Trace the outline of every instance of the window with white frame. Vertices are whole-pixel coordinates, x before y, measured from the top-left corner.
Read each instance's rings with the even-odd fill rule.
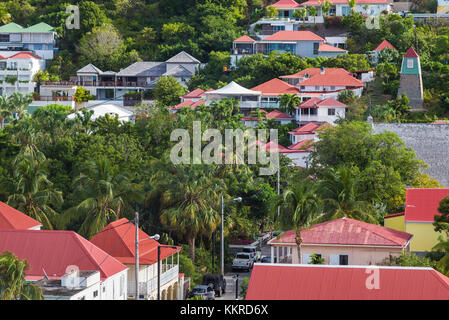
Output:
[[[414,66],[413,60],[411,59],[407,59],[407,68],[413,68]]]
[[[335,116],[335,108],[329,108],[328,111],[328,115],[331,116]]]

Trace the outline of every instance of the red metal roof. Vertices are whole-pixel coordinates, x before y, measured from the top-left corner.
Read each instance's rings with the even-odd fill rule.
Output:
[[[314,75],[320,74],[321,70],[320,68],[307,68],[303,70],[294,74],[282,76],[279,77],[282,78],[302,78],[306,76],[311,77],[316,76]],[[345,74],[350,75],[352,74],[348,71],[342,68],[324,68],[324,73],[329,75],[334,73],[338,74],[342,74],[347,73]]]
[[[404,232],[395,230],[381,226],[347,218],[341,218],[314,225],[308,229],[301,232],[303,244],[321,244],[326,245],[330,244],[337,245],[345,245],[382,246],[404,247],[414,235]],[[281,235],[279,239],[273,239],[268,243],[296,243],[295,239],[296,233],[292,230]]]
[[[198,88],[188,93],[181,97],[181,98],[185,99],[200,98],[204,96],[204,92],[206,92],[206,91],[200,88]]]
[[[338,101],[333,98],[327,98],[322,100],[318,98],[314,97],[305,101],[296,108],[308,108],[329,107],[346,107],[346,105]]]
[[[411,188],[406,190],[405,211],[405,221],[411,221],[434,222],[434,215],[440,215],[437,210],[439,203],[444,197],[449,196],[449,188]]]
[[[124,264],[135,264],[135,225],[125,218],[123,218],[111,223],[107,226],[90,240],[94,244],[108,253]],[[157,262],[157,247],[161,244],[153,239],[148,239],[149,235],[139,229],[139,239],[147,239],[139,242],[139,260],[141,265],[150,265]],[[181,246],[177,249],[165,248],[161,249],[161,260],[181,250]]]
[[[20,259],[26,259],[30,265],[30,269],[26,272],[26,276],[34,279],[44,277],[44,271],[49,276],[58,278],[64,275],[68,266],[74,265],[83,271],[99,271],[101,279],[103,280],[117,273],[127,269],[127,267],[90,242],[73,231],[47,230],[0,230],[0,252],[10,251],[16,255]]]
[[[278,110],[274,110],[266,114],[266,117],[269,119],[284,119],[288,120],[289,119],[294,119],[289,115],[284,113]]]
[[[351,76],[346,70],[342,69],[336,69],[328,73],[326,68],[324,74],[319,73],[319,72],[315,74],[309,78],[302,81],[297,85],[306,86],[326,86],[363,87],[365,83]]]
[[[246,297],[246,300],[449,300],[449,278],[430,268],[394,267],[378,266],[374,267],[368,266],[341,266],[319,265],[255,264],[251,276]],[[374,274],[373,269],[378,269],[379,283],[378,288],[366,285],[372,283],[371,278]]]
[[[314,140],[312,139],[305,139],[288,147],[288,149],[296,150],[300,152],[309,152],[313,150],[313,146]]]
[[[264,41],[321,41],[325,42],[323,38],[310,31],[278,31],[278,32],[264,39]]]
[[[299,94],[299,90],[298,88],[283,81],[277,78],[275,78],[250,89],[255,91],[259,91],[265,96],[277,96],[283,94]]]
[[[252,43],[257,41],[255,40],[250,37],[246,35],[244,35],[233,41],[234,42],[247,42]]]
[[[280,9],[297,8],[302,6],[295,1],[293,0],[281,0],[269,6],[274,7]]]
[[[205,101],[204,100],[200,100],[195,102],[191,100],[185,100],[174,107],[168,108],[172,110],[177,110],[182,108],[183,107],[190,107],[193,109],[194,109],[200,105],[204,105],[205,103]]]
[[[321,124],[313,122],[309,122],[304,125],[300,127],[299,127],[288,133],[295,135],[310,135],[315,134],[320,131],[329,127],[333,127],[328,123],[325,123],[327,122]]]
[[[40,222],[17,210],[0,201],[0,230],[6,230],[10,229],[17,230],[27,230],[38,227],[43,225]]]
[[[383,217],[384,219],[389,218],[401,216],[404,216],[405,213],[403,211],[402,213],[398,213],[386,215]]]
[[[13,55],[7,58],[8,59],[19,59],[17,58],[24,59],[41,59],[41,57],[34,55],[30,52],[20,52],[18,53]]]
[[[318,51],[325,52],[340,52],[344,53],[348,51],[328,44],[324,44],[324,43],[319,46]]]
[[[374,50],[374,51],[378,51],[382,50],[386,48],[390,48],[394,50],[395,50],[397,49],[386,40],[383,40]]]
[[[413,47],[410,47],[406,53],[405,53],[404,57],[417,57],[415,58],[419,57],[417,53],[416,52]]]

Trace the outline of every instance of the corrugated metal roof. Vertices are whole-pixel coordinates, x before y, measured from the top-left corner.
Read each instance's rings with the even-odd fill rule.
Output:
[[[449,300],[449,279],[432,268],[349,266],[303,265],[255,264],[251,276],[246,297],[246,300]],[[371,278],[374,274],[373,269],[378,269],[379,280],[378,287],[373,288]]]
[[[138,61],[127,67],[116,74],[118,76],[131,76],[148,77],[152,76],[159,77],[163,75],[166,71],[166,62],[154,62]]]
[[[13,22],[9,23],[0,27],[0,33],[17,33],[24,32],[25,28]]]
[[[112,222],[90,240],[94,244],[107,252],[124,264],[131,264],[135,263],[135,225],[126,218],[122,218],[122,219]],[[157,248],[160,243],[152,239],[148,239],[149,235],[139,229],[139,239],[146,239],[141,241],[139,244],[139,256],[140,264],[150,265],[157,262]],[[177,249],[165,248],[161,250],[161,260],[181,250],[181,246]]]
[[[184,51],[181,51],[181,52],[172,57],[165,62],[168,63],[177,63],[175,64],[192,63],[198,64],[202,63],[200,61]]]
[[[413,221],[434,222],[434,215],[441,215],[437,209],[441,200],[447,196],[449,196],[449,188],[411,188],[406,190],[405,213],[405,221]]]
[[[404,247],[412,237],[413,235],[408,233],[348,218],[341,218],[314,225],[308,229],[301,232],[302,244],[345,245],[382,246],[399,246]],[[296,231],[291,230],[279,236],[279,239],[273,239],[269,241],[270,244],[275,243],[290,243],[295,244]]]
[[[81,270],[88,271],[96,270],[100,272],[102,280],[128,268],[99,248],[73,231],[47,230],[0,230],[0,252],[10,251],[16,255],[20,259],[26,259],[31,267],[26,273],[27,276],[34,277],[44,277],[44,272],[49,276],[60,277],[64,275],[68,266],[75,265]]]
[[[100,69],[93,65],[94,64],[89,63],[89,64],[78,70],[77,73],[93,73],[100,74],[103,72]]]
[[[8,229],[19,230],[26,230],[37,227],[42,225],[40,222],[17,210],[0,201],[0,230]]]
[[[192,75],[192,73],[184,67],[181,65],[179,65],[175,67],[164,73],[163,76],[171,76],[180,78],[181,77],[191,77]]]

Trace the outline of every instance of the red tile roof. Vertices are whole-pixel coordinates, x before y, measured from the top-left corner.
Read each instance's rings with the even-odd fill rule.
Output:
[[[437,210],[440,201],[447,196],[449,196],[449,188],[411,188],[406,190],[405,211],[405,221],[411,221],[434,222],[434,215],[440,215]]]
[[[321,44],[318,49],[318,51],[325,52],[339,52],[344,53],[348,51],[331,45],[325,44]]]
[[[274,7],[280,9],[297,8],[302,6],[295,1],[293,0],[281,0],[269,6]]]
[[[185,100],[174,107],[168,108],[172,110],[177,110],[182,108],[185,107],[190,107],[193,109],[194,109],[200,105],[204,105],[205,103],[205,101],[203,100],[195,101],[197,102],[190,100]]]
[[[410,47],[406,53],[405,53],[404,57],[419,57],[417,53],[416,52],[413,47]]]
[[[299,90],[298,88],[283,81],[277,78],[275,78],[250,89],[255,91],[259,91],[265,96],[277,96],[283,94],[299,94]]]
[[[210,89],[206,91],[200,88],[198,88],[188,93],[181,97],[181,98],[186,99],[188,99],[201,98],[205,96],[205,92],[211,91],[214,89]]]
[[[284,120],[294,119],[289,115],[284,113],[278,110],[274,110],[268,113],[267,113],[266,117],[269,119],[286,119]]]
[[[288,149],[296,150],[300,152],[309,152],[313,150],[313,146],[314,140],[312,139],[305,139],[288,147]]]
[[[17,230],[27,230],[42,226],[40,222],[17,210],[0,201],[0,230],[6,230],[10,229]]]
[[[234,42],[248,42],[252,43],[257,41],[246,35],[244,35],[233,41]]]
[[[86,271],[99,271],[102,280],[127,269],[127,267],[90,242],[73,231],[47,230],[0,230],[0,252],[9,251],[13,253],[20,259],[26,259],[30,265],[30,269],[26,273],[27,277],[34,279],[44,277],[44,271],[48,276],[59,278],[65,274],[67,267],[73,265],[78,266],[79,270]]]
[[[381,226],[347,218],[341,218],[314,225],[308,229],[301,232],[303,244],[319,244],[326,245],[330,244],[337,245],[347,245],[380,246],[404,247],[414,235],[404,232],[395,230]],[[280,236],[280,239],[272,239],[268,243],[296,243],[295,239],[296,233],[292,230]]]
[[[112,222],[90,240],[94,244],[108,253],[124,264],[135,264],[135,225],[123,217],[122,219]],[[147,239],[141,241],[139,244],[139,260],[141,265],[150,265],[157,262],[157,248],[159,244],[158,242],[152,239],[148,239],[149,235],[139,229],[139,239]],[[161,260],[181,250],[181,246],[177,249],[165,248],[161,250]]]
[[[394,50],[395,50],[397,49],[386,40],[384,40],[373,50],[376,51],[380,51],[386,48],[390,48]]]
[[[310,31],[278,31],[278,32],[264,39],[264,41],[321,41],[325,42],[323,38]]]
[[[430,268],[395,267],[377,266],[341,266],[319,265],[255,264],[251,276],[246,297],[246,300],[449,300],[449,278]],[[378,269],[379,283],[378,287],[371,287],[366,285],[374,283],[368,278],[375,273],[374,269]]]

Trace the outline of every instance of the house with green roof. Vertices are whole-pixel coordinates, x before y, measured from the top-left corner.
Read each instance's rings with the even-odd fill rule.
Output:
[[[0,26],[0,54],[4,55],[3,52],[8,51],[13,51],[17,52],[22,51],[30,51],[35,55],[40,57],[45,60],[53,60],[56,43],[55,37],[56,33],[53,27],[43,22],[27,27],[21,26],[13,22],[2,26]]]

